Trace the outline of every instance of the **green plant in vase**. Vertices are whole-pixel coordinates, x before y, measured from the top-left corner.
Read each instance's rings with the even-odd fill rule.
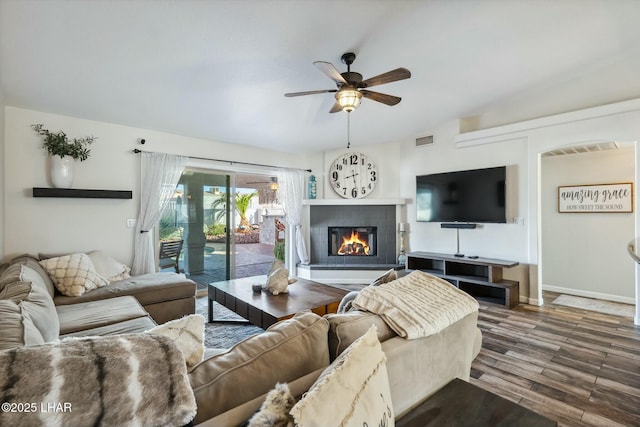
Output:
[[[72,142],[64,131],[52,132],[43,128],[43,124],[36,124],[31,126],[36,132],[43,137],[43,146],[50,155],[55,155],[63,158],[69,156],[73,159],[83,161],[89,157],[90,151],[88,145],[92,144],[97,138],[93,136],[78,138],[74,138]]]
[[[50,177],[53,186],[57,188],[70,188],[73,180],[73,161],[78,160],[83,161],[88,159],[91,150],[87,147],[94,142],[97,138],[93,136],[69,139],[66,133],[62,131],[52,132],[44,128],[42,124],[35,124],[31,126],[37,134],[41,136],[43,140],[43,148],[49,153],[50,171]]]

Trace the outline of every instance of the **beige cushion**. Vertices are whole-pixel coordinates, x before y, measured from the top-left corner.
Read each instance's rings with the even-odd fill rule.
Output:
[[[11,261],[11,264],[18,263],[22,264],[28,267],[34,271],[46,286],[46,288],[49,293],[51,297],[54,297],[56,289],[49,275],[40,264],[38,258],[27,254],[13,258]]]
[[[136,318],[93,328],[85,329],[80,331],[76,331],[65,335],[61,335],[61,338],[65,338],[73,336],[78,337],[101,336],[140,333],[144,332],[152,328],[157,325],[148,317],[140,317]]]
[[[127,295],[135,296],[142,305],[146,306],[152,304],[175,300],[185,298],[191,298],[195,297],[196,291],[196,283],[186,278],[183,274],[179,274],[172,272],[158,272],[145,274],[138,276],[132,276],[131,278],[112,282],[106,286],[87,292],[81,296],[77,297],[72,297],[61,295],[56,295],[54,299],[56,305],[74,304],[78,302],[83,302],[99,300]]]
[[[198,405],[198,412],[193,424],[197,424],[268,392],[279,382],[288,383],[294,380],[329,364],[327,341],[328,324],[327,320],[309,311],[297,313],[293,318],[274,324],[265,332],[246,339],[229,350],[205,360],[193,368],[189,375]]]
[[[59,322],[53,302],[46,285],[38,273],[23,263],[15,263],[6,268],[0,278],[0,298],[3,302],[0,318],[3,324],[0,330],[0,348],[11,348],[23,345],[31,345],[57,340],[59,335]]]
[[[130,277],[130,268],[111,257],[103,251],[95,251],[89,252],[88,255],[94,265],[96,272],[106,279],[110,282],[126,279]]]
[[[21,313],[20,307],[15,301],[9,300],[0,300],[0,350],[5,350],[23,346],[30,346],[43,344],[45,341],[40,332],[29,318],[24,318]]]
[[[40,261],[40,262],[52,279],[57,289],[66,296],[79,296],[90,290],[107,285],[108,281],[96,272],[92,262],[88,255],[81,253],[78,253],[52,258]]]
[[[376,326],[379,341],[383,342],[398,335],[384,322],[380,316],[367,312],[354,310],[341,314],[330,314],[323,316],[329,321],[330,327],[328,338],[330,357],[332,361],[339,355],[357,339],[367,332],[371,326]]]
[[[60,324],[60,334],[69,334],[88,329],[96,328],[121,322],[141,317],[146,317],[149,315],[142,307],[134,297],[128,296],[113,298],[100,301],[94,301],[56,307]]]
[[[198,314],[194,314],[178,319],[170,321],[146,331],[149,333],[167,336],[173,340],[184,355],[187,367],[191,367],[202,361],[205,349],[204,344],[204,324],[205,320],[203,316]]]
[[[382,350],[373,325],[363,336],[359,338],[327,368],[311,388],[291,410],[297,427],[355,426],[394,426],[394,416],[386,365],[386,358]]]

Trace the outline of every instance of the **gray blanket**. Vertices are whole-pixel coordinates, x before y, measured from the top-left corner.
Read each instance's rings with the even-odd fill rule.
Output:
[[[181,426],[190,422],[195,415],[196,409],[195,399],[188,379],[184,357],[172,340],[166,337],[149,334],[132,334],[108,337],[95,337],[63,340],[57,343],[0,351],[0,402],[3,406],[0,412],[0,425],[46,426]]]

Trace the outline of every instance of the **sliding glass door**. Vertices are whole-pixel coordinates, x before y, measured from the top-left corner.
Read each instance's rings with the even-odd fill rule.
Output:
[[[230,192],[230,176],[205,172],[188,170],[183,173],[176,190],[172,204],[162,217],[160,224],[160,240],[183,240],[183,248],[179,264],[187,276],[198,283],[205,285],[211,282],[231,279],[230,239],[229,235],[231,215],[226,209]]]
[[[186,170],[181,178],[170,207],[163,216],[160,223],[160,240],[183,240],[183,250],[178,264],[188,277],[205,287],[208,283],[236,278],[267,274],[276,254],[284,253],[284,226],[286,222],[277,195],[277,180],[273,177],[249,174],[223,174],[198,170]]]

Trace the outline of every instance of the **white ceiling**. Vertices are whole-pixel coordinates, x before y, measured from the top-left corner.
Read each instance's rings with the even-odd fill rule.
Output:
[[[351,116],[351,146],[408,140],[429,134],[437,126],[455,118],[472,118],[469,123],[498,124],[640,97],[640,0],[423,0],[322,1],[318,0],[144,1],[0,0],[0,85],[7,105],[221,141],[302,153],[345,147],[347,136],[347,113],[328,114],[333,102],[332,93],[285,99],[283,93],[334,88],[335,84],[311,64],[317,60],[331,61],[341,72],[347,70],[339,60],[343,52],[352,51],[358,55],[352,69],[367,78],[398,67],[407,67],[412,73],[411,79],[376,87],[378,91],[402,97],[402,102],[393,108],[367,99]]]

